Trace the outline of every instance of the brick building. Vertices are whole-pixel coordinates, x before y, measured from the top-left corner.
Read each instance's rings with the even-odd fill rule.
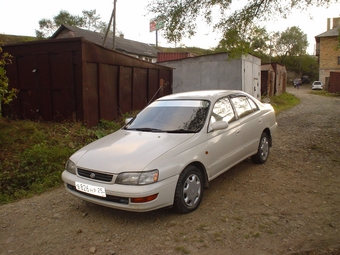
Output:
[[[316,55],[319,61],[319,80],[323,82],[327,86],[329,83],[330,74],[333,72],[340,72],[340,50],[338,47],[339,42],[338,40],[340,25],[340,16],[339,18],[327,19],[327,31],[319,35],[315,36],[316,44]]]

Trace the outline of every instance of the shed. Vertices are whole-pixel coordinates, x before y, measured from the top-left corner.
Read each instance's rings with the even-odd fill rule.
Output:
[[[274,88],[275,76],[275,72],[271,64],[265,64],[261,65],[261,95],[264,96],[273,96],[274,94]]]
[[[8,105],[3,106],[3,115],[21,119],[53,121],[76,120],[81,121],[87,126],[94,126],[101,120],[114,120],[122,114],[130,111],[143,109],[150,101],[164,95],[171,94],[172,74],[171,68],[146,62],[106,48],[79,37],[54,40],[44,40],[3,46],[3,50],[11,54],[13,63],[6,68],[10,83],[10,88],[16,88],[20,90],[16,98]]]
[[[272,66],[275,72],[274,92],[274,95],[280,95],[286,91],[287,79],[287,72],[285,66],[278,63],[271,63]]]
[[[173,93],[197,90],[222,89],[234,89],[244,91],[259,99],[261,96],[260,86],[261,64],[261,60],[253,55],[242,56],[240,59],[229,59],[227,52],[215,54],[193,57],[177,60],[162,62],[162,65],[174,68],[173,73]]]

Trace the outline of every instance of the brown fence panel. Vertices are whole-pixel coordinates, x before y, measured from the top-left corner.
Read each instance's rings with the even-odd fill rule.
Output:
[[[19,56],[16,60],[18,87],[19,91],[18,98],[19,102],[16,114],[19,118],[37,119],[40,109],[40,102],[38,92],[38,79],[36,63],[36,57],[33,55],[29,55],[27,56]],[[11,77],[10,80],[11,83]]]
[[[153,100],[157,98],[156,95],[157,97],[159,86],[159,79],[160,81],[159,74],[159,70],[155,69],[149,69],[148,80],[148,103],[146,104],[149,104],[151,100]]]
[[[100,119],[109,120],[113,120],[117,118],[118,114],[117,110],[118,104],[118,94],[117,90],[118,86],[119,68],[118,66],[114,66],[105,64],[99,64],[99,95],[100,103],[99,101],[100,107]]]
[[[14,55],[13,60],[13,64],[8,67],[8,75],[10,78],[10,88],[18,88],[19,92],[11,105],[6,107],[4,114],[10,116],[17,118],[35,120],[40,119],[49,121],[54,120],[58,121],[72,118],[75,110],[74,91],[75,84],[74,75],[75,72],[72,60],[73,56],[71,51],[56,53],[30,53]]]
[[[19,112],[15,112],[15,117],[19,117],[19,118],[37,120],[39,117],[39,111],[40,107],[39,102],[39,97],[37,91],[38,90],[21,90],[17,99],[20,100],[20,107]],[[20,114],[20,116],[17,116],[17,114]]]
[[[147,69],[143,68],[134,68],[133,71],[133,78],[132,82],[133,86],[132,95],[132,110],[140,110],[144,108],[147,104],[148,100],[147,90],[148,92],[148,82]]]
[[[159,69],[160,75],[160,81],[159,86],[161,86],[161,91],[160,89],[159,97],[161,97],[167,95],[172,94],[172,73],[170,70],[166,69],[161,69],[160,71]]]
[[[120,70],[119,89],[118,87],[119,93],[118,108],[119,114],[123,114],[132,111],[132,96],[131,98],[132,92],[132,80],[133,68],[131,67],[125,67],[121,66]]]
[[[73,57],[72,52],[69,51],[56,54],[49,54],[49,65],[50,77],[47,77],[43,80],[50,78],[50,88],[47,88],[46,95],[50,94],[49,98],[44,98],[44,105],[46,109],[52,108],[47,114],[43,116],[43,119],[47,119],[51,116],[53,116],[53,120],[61,121],[63,120],[72,118],[73,114],[75,110],[74,91],[74,83],[75,85],[74,76],[73,63],[72,61]]]
[[[98,67],[97,63],[83,63],[83,73],[84,77],[83,90],[83,101],[84,117],[84,121],[87,126],[91,126],[96,125],[99,121],[99,111],[98,76]]]

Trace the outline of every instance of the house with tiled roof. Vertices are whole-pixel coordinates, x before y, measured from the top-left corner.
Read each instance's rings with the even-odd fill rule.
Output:
[[[123,35],[115,38],[115,50],[142,60],[154,63],[157,61],[157,54],[159,51],[154,47],[148,44],[126,39],[125,39]],[[51,39],[69,38],[78,37],[82,37],[86,40],[97,44],[109,49],[113,49],[113,37],[108,35],[105,41],[105,34],[79,28],[74,26],[67,25],[63,25],[52,35]]]
[[[332,72],[340,72],[340,55],[339,40],[340,18],[334,18],[332,19],[327,19],[327,31],[316,36],[315,35],[316,45],[316,55],[319,61],[319,80],[325,84],[329,84],[329,80]]]

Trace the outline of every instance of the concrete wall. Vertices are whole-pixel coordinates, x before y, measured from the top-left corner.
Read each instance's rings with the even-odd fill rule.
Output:
[[[220,54],[208,55],[183,59],[179,60],[164,62],[160,63],[164,66],[174,68],[173,73],[173,93],[183,92],[197,90],[224,89],[233,89],[245,91],[259,99],[260,97],[261,60],[255,56],[249,55],[240,59],[230,60],[225,52]]]

